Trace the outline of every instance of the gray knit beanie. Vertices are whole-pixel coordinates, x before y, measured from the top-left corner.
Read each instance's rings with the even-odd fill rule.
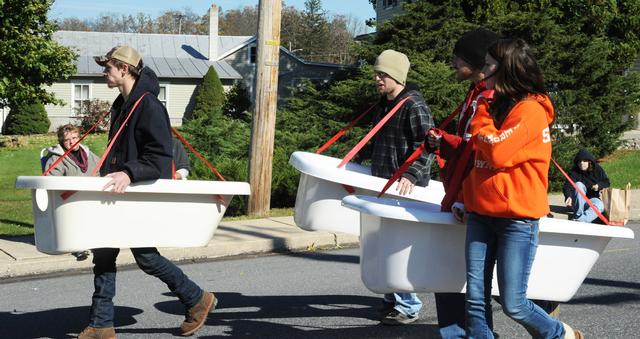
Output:
[[[379,72],[384,72],[397,82],[403,85],[405,84],[410,65],[409,59],[405,54],[392,50],[384,50],[377,58],[374,67],[374,71]]]

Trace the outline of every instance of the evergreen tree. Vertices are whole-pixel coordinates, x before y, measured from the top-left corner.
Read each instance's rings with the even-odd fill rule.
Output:
[[[315,61],[326,61],[330,57],[326,54],[333,49],[329,47],[333,42],[329,40],[330,34],[330,29],[325,10],[322,8],[322,4],[320,0],[305,0],[305,8],[302,12],[300,23],[301,27],[298,31],[298,42],[297,46],[302,50],[300,53],[305,59]]]
[[[33,134],[42,134],[47,133],[50,123],[44,105],[40,103],[20,105],[12,107],[10,112],[5,121],[4,126],[4,134],[26,135]]]
[[[224,114],[232,118],[242,120],[246,122],[251,122],[251,115],[247,111],[251,106],[251,100],[247,89],[241,81],[237,81],[231,88],[226,95],[226,102],[223,109],[224,110]]]
[[[210,66],[201,83],[198,89],[198,93],[195,99],[195,105],[192,114],[192,119],[198,119],[204,117],[211,117],[221,112],[226,100],[224,90],[221,82],[213,66]]]
[[[404,5],[404,13],[379,26],[375,39],[353,48],[365,65],[371,64],[382,50],[392,48],[407,54],[412,64],[408,79],[419,86],[436,119],[436,123],[451,112],[462,99],[468,83],[459,84],[452,78],[453,72],[449,67],[454,43],[464,32],[479,26],[487,27],[497,32],[503,37],[524,39],[533,47],[544,74],[548,90],[556,109],[554,155],[563,166],[568,166],[579,147],[587,147],[599,158],[616,150],[621,133],[633,126],[630,118],[640,111],[640,73],[630,71],[640,49],[640,1],[616,1],[610,2],[570,0],[560,2],[499,0],[488,2],[480,0],[429,1],[418,0]],[[369,97],[352,98],[340,97],[340,93],[346,93],[344,86],[365,86],[372,74],[364,68],[355,75],[360,81],[340,80],[323,89],[318,89],[317,95],[310,98],[308,107],[329,107],[336,105],[358,111],[364,102],[370,101]],[[552,188],[557,189],[563,180],[552,170]],[[303,111],[307,120],[312,120],[310,114],[327,116],[327,110],[314,112]],[[328,117],[345,123],[339,113]]]

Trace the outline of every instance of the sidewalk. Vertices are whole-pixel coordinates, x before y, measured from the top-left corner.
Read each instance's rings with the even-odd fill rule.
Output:
[[[173,261],[182,261],[219,258],[237,255],[313,249],[318,248],[345,246],[357,246],[359,237],[347,234],[323,232],[309,232],[296,227],[292,217],[271,218],[224,222],[219,225],[212,240],[206,247],[188,248],[161,248],[160,252],[166,257]],[[4,279],[54,273],[75,270],[84,270],[89,271],[93,266],[91,262],[91,255],[88,260],[78,261],[71,254],[61,255],[48,255],[37,251],[34,242],[33,236],[0,238],[0,282]],[[117,258],[118,265],[136,264],[130,251],[124,249]]]
[[[161,253],[173,261],[184,261],[209,259],[240,255],[277,252],[308,250],[319,248],[336,248],[340,246],[358,246],[358,237],[349,234],[324,232],[309,232],[296,227],[292,217],[272,218],[223,222],[219,226],[211,242],[206,247],[196,248],[160,248]],[[92,266],[91,258],[78,262],[72,255],[49,255],[38,252],[35,247],[33,236],[0,238],[0,282],[5,279],[81,270],[89,272]],[[549,199],[552,212],[556,218],[567,218],[562,195],[550,195]],[[631,220],[640,220],[640,190],[632,190]],[[135,263],[130,252],[125,249],[118,257],[118,265],[129,265]]]

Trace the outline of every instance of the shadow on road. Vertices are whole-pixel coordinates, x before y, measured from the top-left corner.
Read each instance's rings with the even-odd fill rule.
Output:
[[[286,256],[311,260],[320,261],[339,262],[344,263],[359,264],[359,255],[350,255],[338,254],[327,252],[286,252],[281,254]]]
[[[343,338],[347,339],[360,338],[412,338],[431,339],[440,338],[435,325],[416,323],[410,325],[399,327],[382,326],[382,325],[345,327],[335,328],[326,328],[318,327],[311,329],[307,326],[292,326],[270,323],[262,321],[242,320],[238,320],[229,322],[219,323],[232,328],[226,332],[224,336],[202,336],[198,338],[219,338],[223,337],[242,338],[289,338],[324,339],[329,338],[334,339]]]
[[[75,338],[77,334],[87,325],[89,312],[89,306],[81,307],[61,308],[29,313],[20,313],[19,311],[9,312],[0,312],[0,337],[5,338],[22,338],[26,339],[35,338]],[[115,306],[115,326],[125,326],[137,323],[134,316],[143,312],[140,309],[128,307],[121,307]],[[166,334],[166,328],[162,331]]]
[[[416,323],[409,326],[393,327],[378,325],[376,309],[380,304],[381,298],[377,297],[344,295],[287,296],[247,296],[240,293],[219,292],[215,294],[219,300],[218,307],[210,315],[205,326],[224,326],[231,329],[225,331],[226,336],[239,337],[282,338],[388,338],[392,337],[413,338],[439,338],[437,326],[433,324]],[[180,315],[184,314],[184,309],[178,300],[157,303],[154,307],[163,312]],[[350,328],[348,318],[361,318],[357,322],[361,324],[365,318],[372,326],[355,325]],[[270,319],[291,319],[292,325],[271,322]],[[327,320],[327,318],[342,318],[346,321]],[[305,322],[304,318],[317,319],[317,321]],[[337,325],[331,326],[325,326],[328,322]]]
[[[583,297],[575,298],[567,303],[576,305],[583,304],[606,305],[612,306],[619,304],[634,304],[640,302],[640,294],[632,293],[616,293],[608,293],[600,295],[594,296]]]
[[[610,287],[626,288],[631,289],[635,289],[640,290],[640,283],[634,282],[620,281],[605,279],[588,278],[584,280],[584,284],[603,286]]]

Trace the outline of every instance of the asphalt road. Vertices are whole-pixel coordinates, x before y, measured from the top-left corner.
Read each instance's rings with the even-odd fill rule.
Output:
[[[180,265],[189,276],[204,287],[215,292],[220,301],[218,309],[211,314],[204,327],[195,336],[201,338],[230,337],[265,338],[438,338],[433,294],[420,294],[425,303],[419,323],[401,327],[378,326],[375,310],[381,298],[367,290],[360,281],[357,248],[313,253],[293,253]],[[561,319],[583,330],[588,338],[635,338],[640,332],[640,240],[612,241],[574,298],[561,306]],[[0,284],[0,338],[69,338],[78,333],[86,324],[92,290],[92,274],[87,273],[6,283]],[[121,270],[118,276],[118,294],[116,298],[116,325],[119,338],[172,338],[183,317],[184,309],[160,281],[146,275],[136,268]],[[495,306],[495,331],[503,338],[528,338],[523,328],[510,320]],[[640,238],[640,224],[635,224],[631,227]]]

